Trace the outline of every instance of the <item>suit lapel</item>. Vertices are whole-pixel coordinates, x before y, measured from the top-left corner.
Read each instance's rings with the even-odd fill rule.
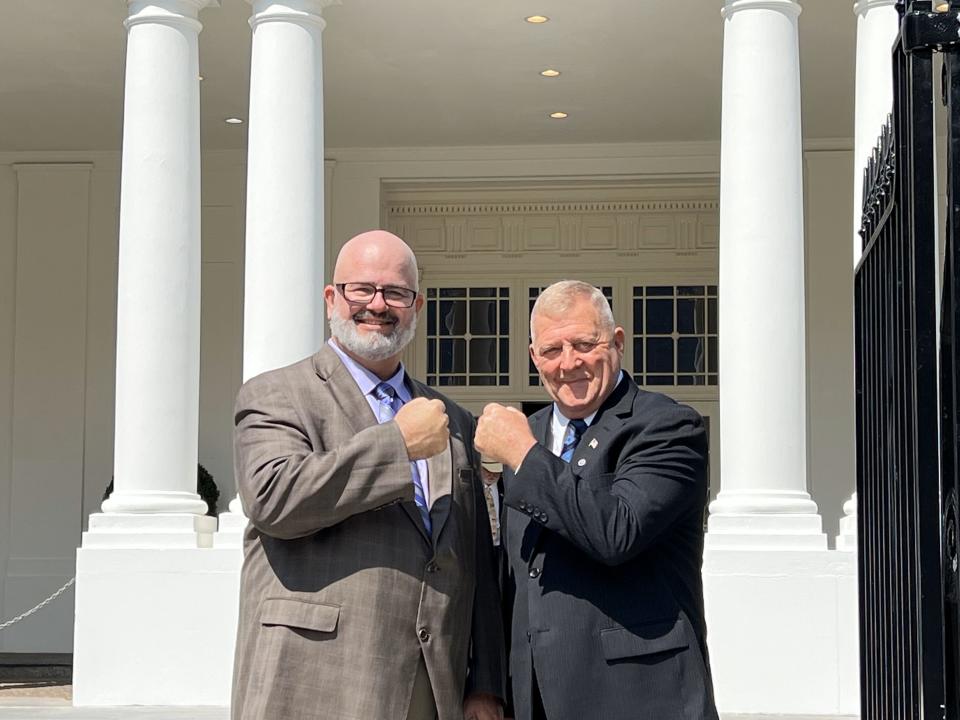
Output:
[[[318,376],[327,383],[334,400],[342,410],[342,416],[355,433],[372,426],[378,422],[366,399],[352,376],[335,351],[325,344],[313,357],[314,367]]]
[[[604,436],[611,434],[624,422],[624,418],[628,417],[632,414],[634,400],[639,388],[629,376],[626,375],[603,405],[592,423],[587,429],[582,438],[575,454],[575,458],[581,457],[581,451],[585,448],[589,448],[595,439],[598,443],[603,440]]]

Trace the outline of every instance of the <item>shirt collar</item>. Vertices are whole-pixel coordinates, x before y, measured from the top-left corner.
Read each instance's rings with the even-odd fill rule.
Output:
[[[402,402],[406,403],[411,399],[411,395],[404,382],[405,374],[405,369],[401,361],[396,373],[386,380],[382,380],[368,369],[361,365],[343,351],[332,338],[327,343],[340,358],[364,395],[370,395],[376,386],[383,382],[389,384],[394,390]]]

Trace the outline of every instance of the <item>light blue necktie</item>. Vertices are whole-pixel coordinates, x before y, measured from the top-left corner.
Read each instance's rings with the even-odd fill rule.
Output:
[[[568,463],[572,460],[576,448],[581,438],[587,427],[586,421],[579,419],[573,419],[568,424],[564,438],[561,454],[561,459]]]
[[[393,419],[402,404],[393,387],[385,382],[381,382],[374,388],[373,393],[381,405],[381,412],[378,419],[381,423]],[[432,532],[431,521],[422,482],[416,462],[410,462],[415,494],[415,502],[420,512],[423,522],[428,534]]]

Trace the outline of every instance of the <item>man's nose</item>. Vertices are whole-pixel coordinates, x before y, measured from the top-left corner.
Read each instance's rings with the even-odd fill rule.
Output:
[[[388,306],[387,305],[384,299],[382,290],[376,290],[371,300],[367,303],[366,308],[374,312],[381,313],[385,311]]]
[[[570,371],[576,369],[580,363],[580,358],[579,356],[571,345],[564,345],[561,350],[560,363],[560,369],[564,371]]]

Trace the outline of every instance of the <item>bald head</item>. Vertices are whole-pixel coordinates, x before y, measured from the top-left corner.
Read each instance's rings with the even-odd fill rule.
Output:
[[[372,230],[353,237],[341,249],[335,265],[332,284],[325,287],[324,294],[332,336],[338,346],[362,365],[384,379],[395,373],[403,348],[413,339],[416,328],[416,316],[425,301],[418,291],[418,276],[416,259],[412,250],[400,237],[382,230]],[[416,292],[411,302],[411,290]]]
[[[369,268],[390,268],[402,275],[405,280],[403,286],[418,290],[418,276],[416,259],[412,250],[401,238],[387,231],[378,229],[365,232],[351,238],[341,249],[337,258],[334,270],[334,283],[353,282],[370,282],[372,278],[359,276]]]

